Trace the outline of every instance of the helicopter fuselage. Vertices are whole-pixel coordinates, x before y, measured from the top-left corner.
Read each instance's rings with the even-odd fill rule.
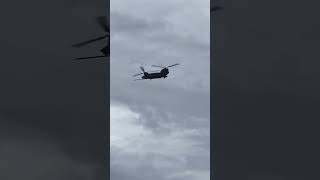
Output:
[[[166,78],[169,73],[169,70],[166,68],[162,69],[160,72],[156,73],[147,73],[146,71],[142,77],[144,79],[153,79],[162,78]]]

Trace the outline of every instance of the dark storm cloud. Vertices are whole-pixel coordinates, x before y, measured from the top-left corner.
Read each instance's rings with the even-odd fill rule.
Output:
[[[7,174],[3,174],[4,179],[106,179],[108,149],[107,145],[109,124],[108,105],[108,60],[85,62],[76,62],[72,59],[79,56],[97,55],[99,49],[103,46],[103,42],[78,50],[72,49],[71,44],[97,36],[103,33],[95,21],[95,17],[107,14],[108,2],[100,0],[87,2],[83,1],[22,1],[18,5],[14,2],[8,2],[2,6],[0,19],[2,23],[0,42],[2,57],[0,68],[0,80],[2,84],[0,92],[0,115],[1,145],[9,150],[1,153],[0,157],[6,157],[6,161],[1,161],[0,165],[6,167]],[[19,174],[19,170],[17,166],[5,166],[9,164],[20,164],[29,168],[28,172]],[[15,156],[22,158],[34,157],[26,162],[18,160]],[[24,153],[24,147],[33,151]]]
[[[214,140],[217,179],[248,179],[248,177],[271,177],[266,179],[318,179],[319,146],[315,144],[319,135],[319,113],[317,113],[319,104],[319,85],[318,81],[319,75],[319,33],[320,26],[317,22],[318,4],[314,2],[290,1],[224,1],[218,4],[226,8],[212,16],[213,22],[212,26],[213,32],[211,41],[213,45],[213,63],[215,67],[213,88],[216,90],[213,99],[215,110],[214,118],[215,122],[213,134]]]

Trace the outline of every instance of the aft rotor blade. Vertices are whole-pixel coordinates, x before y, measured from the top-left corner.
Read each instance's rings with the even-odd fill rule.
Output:
[[[141,73],[133,75],[133,77],[135,77],[143,74],[144,73]]]
[[[110,27],[109,29],[108,22],[106,16],[99,16],[101,17],[97,17],[96,19],[98,23],[104,30],[104,31],[109,33],[110,31]]]
[[[165,67],[158,65],[152,65],[152,67],[154,67],[165,68]]]
[[[180,64],[177,63],[169,66],[166,67],[172,67]]]
[[[99,58],[106,57],[108,56],[92,56],[88,57],[84,57],[74,59],[76,60],[81,60],[90,59],[94,59]]]
[[[159,72],[159,70],[157,71],[147,71],[147,73],[152,73]]]
[[[107,37],[109,36],[107,35],[106,35],[93,39],[89,40],[79,43],[73,45],[73,47],[81,47],[90,43],[98,41],[106,38]]]

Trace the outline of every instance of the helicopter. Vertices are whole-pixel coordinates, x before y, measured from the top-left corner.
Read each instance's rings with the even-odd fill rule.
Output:
[[[143,73],[140,73],[133,75],[135,77],[140,75],[144,75],[140,78],[142,79],[135,79],[135,81],[138,80],[142,80],[151,79],[149,80],[160,78],[166,78],[169,73],[169,69],[167,68],[172,67],[180,64],[177,63],[169,66],[153,65],[151,66],[156,67],[163,68],[159,71],[152,71],[146,72],[142,66],[140,68],[142,72]]]
[[[100,51],[103,55],[96,56],[92,56],[86,57],[76,58],[76,60],[91,59],[95,58],[110,57],[110,29],[108,25],[106,16],[100,16],[96,18],[97,23],[99,24],[101,28],[105,31],[106,34],[102,36],[92,39],[79,43],[72,45],[73,47],[78,48],[82,47],[88,44],[102,40],[108,38],[107,45],[100,50]]]

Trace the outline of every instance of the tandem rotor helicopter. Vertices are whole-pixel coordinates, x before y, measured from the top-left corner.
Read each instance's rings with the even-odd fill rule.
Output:
[[[76,60],[91,59],[96,58],[109,57],[110,55],[110,29],[108,24],[107,17],[105,16],[100,16],[96,18],[97,23],[99,24],[101,28],[105,31],[105,35],[92,39],[79,43],[73,45],[73,47],[79,48],[89,44],[95,42],[102,40],[106,40],[106,38],[108,38],[107,43],[108,44],[99,51],[104,55],[95,56],[91,56],[87,57],[76,58]]]
[[[176,64],[174,64],[169,66],[153,65],[151,66],[161,68],[163,68],[159,71],[152,71],[146,72],[142,66],[140,68],[142,72],[143,73],[140,73],[133,75],[135,77],[140,75],[144,75],[140,78],[142,79],[135,79],[134,81],[138,80],[142,80],[151,79],[149,80],[161,78],[166,78],[169,73],[169,69],[167,68],[179,65],[177,62]]]

